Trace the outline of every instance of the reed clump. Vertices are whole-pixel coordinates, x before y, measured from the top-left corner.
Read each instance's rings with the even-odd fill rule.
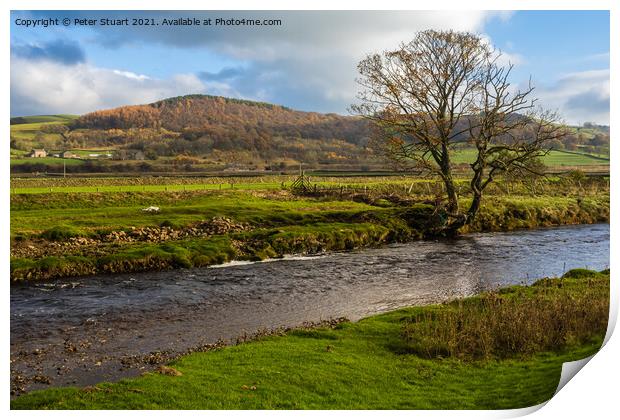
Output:
[[[561,278],[543,279],[528,287],[518,286],[486,293],[473,298],[463,299],[422,311],[404,320],[402,333],[406,343],[405,350],[425,358],[454,357],[468,360],[475,359],[504,358],[528,355],[546,351],[560,351],[571,346],[580,345],[603,337],[606,331],[609,313],[609,272],[601,273],[585,270],[575,270],[575,276],[571,271]]]

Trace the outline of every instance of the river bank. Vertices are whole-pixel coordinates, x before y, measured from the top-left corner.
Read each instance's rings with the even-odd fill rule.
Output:
[[[45,283],[22,283],[11,286],[11,365],[14,391],[18,393],[54,386],[91,386],[102,381],[114,381],[137,375],[193,348],[206,348],[221,341],[234,343],[238,337],[273,329],[294,327],[305,323],[346,317],[352,321],[404,307],[440,303],[515,284],[530,284],[537,278],[558,276],[571,268],[584,267],[599,270],[609,267],[609,224],[567,226],[499,233],[467,234],[458,239],[423,240],[311,257],[290,257],[250,263],[154,272],[79,277]]]
[[[198,191],[177,193],[97,193],[31,195],[27,197],[16,197],[12,204],[11,282],[48,281],[65,277],[101,274],[126,273],[209,266],[235,260],[253,261],[293,254],[311,255],[326,252],[342,251],[432,237],[437,221],[433,213],[434,207],[420,199],[407,202],[379,200],[369,202],[350,200],[299,198],[284,191],[264,193]],[[574,224],[609,222],[609,194],[599,193],[588,196],[575,198],[561,196],[490,196],[475,221],[464,229],[463,233],[502,231]],[[162,205],[162,211],[155,214],[143,214],[141,207],[154,202]]]
[[[600,273],[584,270],[575,270],[560,278],[540,280],[531,286],[516,286],[441,305],[410,307],[364,319],[358,322],[337,322],[262,335],[234,346],[216,345],[174,360],[153,358],[153,371],[134,379],[79,388],[58,388],[30,393],[12,401],[12,408],[39,409],[43,408],[212,409],[219,408],[328,409],[494,409],[517,408],[538,404],[550,398],[557,387],[563,362],[586,357],[597,351],[601,344],[607,322],[609,298],[609,270]],[[451,347],[452,321],[459,321],[470,338],[465,347]],[[488,343],[483,334],[490,334],[492,346],[479,347],[479,343]],[[494,307],[492,323],[487,320],[489,306]],[[501,331],[505,332],[509,341],[502,339]],[[509,331],[521,331],[517,336]]]

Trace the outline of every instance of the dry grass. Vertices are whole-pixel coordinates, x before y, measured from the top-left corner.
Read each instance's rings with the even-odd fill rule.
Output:
[[[403,335],[407,343],[407,350],[424,357],[456,357],[464,359],[476,359],[499,358],[526,355],[544,351],[558,351],[573,345],[581,345],[604,335],[607,327],[609,308],[609,275],[589,271],[584,277],[584,269],[574,273],[570,272],[560,279],[543,279],[531,287],[515,287],[485,294],[478,297],[455,301],[435,309],[421,312],[405,320],[403,328]]]

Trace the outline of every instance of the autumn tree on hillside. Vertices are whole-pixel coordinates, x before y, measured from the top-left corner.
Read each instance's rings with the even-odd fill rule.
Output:
[[[369,55],[358,64],[360,76],[357,80],[361,88],[358,95],[359,103],[351,107],[352,111],[367,118],[371,122],[373,143],[389,158],[403,167],[433,174],[444,182],[446,198],[441,210],[445,220],[441,229],[446,235],[455,235],[461,227],[471,222],[479,210],[485,189],[500,174],[520,172],[535,173],[540,170],[539,158],[548,152],[545,144],[564,135],[564,127],[558,123],[557,115],[536,108],[532,84],[520,90],[513,87],[509,81],[512,65],[504,63],[501,53],[480,36],[462,32],[428,30],[418,33],[411,42],[401,44],[398,49]],[[475,158],[470,163],[472,174],[470,181],[472,200],[465,210],[460,207],[458,188],[455,183],[452,158],[455,147],[475,147]]]

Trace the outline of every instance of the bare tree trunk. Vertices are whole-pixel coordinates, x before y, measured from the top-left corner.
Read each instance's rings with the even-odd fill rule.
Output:
[[[445,140],[442,145],[442,150],[441,159],[439,163],[444,184],[446,188],[447,200],[448,198],[447,211],[451,217],[459,214],[459,208],[458,195],[454,183],[447,144],[447,140]]]
[[[448,213],[453,217],[459,214],[459,205],[457,192],[451,174],[447,174],[444,178],[444,183],[446,188],[446,192],[448,201],[447,208]]]
[[[459,197],[452,173],[448,150],[447,141],[443,144],[442,151],[442,158],[440,162],[441,175],[446,189],[447,201],[446,211],[448,216],[446,225],[443,229],[446,236],[453,237],[458,236],[458,230],[465,224],[466,220],[465,215],[461,214],[458,197]]]
[[[479,192],[474,192],[473,200],[467,213],[467,223],[470,223],[475,217],[480,207],[482,199],[482,193],[481,191]]]

